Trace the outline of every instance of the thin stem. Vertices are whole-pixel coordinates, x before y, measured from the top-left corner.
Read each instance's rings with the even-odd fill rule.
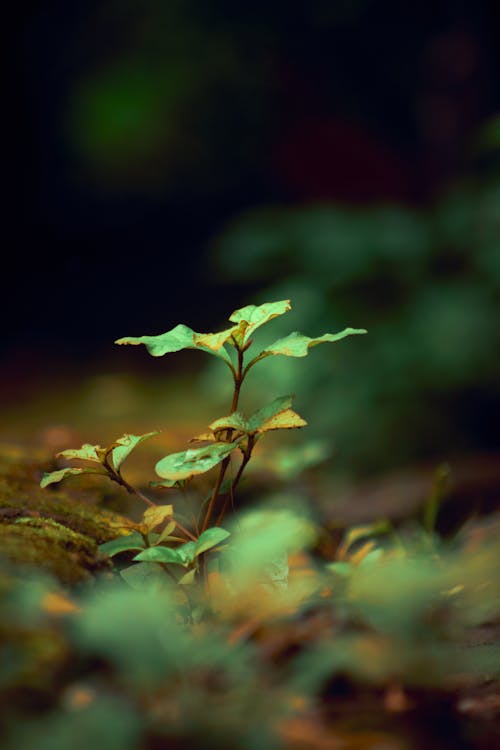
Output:
[[[172,519],[176,524],[176,525],[181,532],[185,534],[189,539],[196,542],[197,541],[197,537],[195,536],[186,528],[174,517],[172,517]]]
[[[200,533],[197,519],[191,507],[189,509],[195,532],[199,536]],[[189,498],[189,494],[185,486],[180,486],[180,490],[183,496],[184,500],[186,506],[190,506]]]
[[[230,462],[230,455],[222,461],[217,480],[210,498],[205,517],[201,529],[202,534],[207,529],[212,515],[214,506],[226,472]]]
[[[218,476],[211,496],[208,505],[204,520],[201,527],[202,534],[206,530],[210,522],[215,504],[225,475],[230,462],[230,455],[221,462]],[[244,378],[243,367],[244,352],[238,347],[235,339],[233,339],[238,352],[237,370],[233,372],[234,378],[234,389],[230,413],[232,414],[237,411],[241,386]],[[232,433],[232,429],[228,429],[226,433],[226,440],[230,441]]]
[[[216,522],[216,525],[219,525],[223,519],[227,509],[228,500],[234,498],[234,494],[246,466],[250,460],[255,441],[254,437],[250,435],[248,438],[247,446],[237,473],[232,483],[228,494],[226,495],[223,506]]]
[[[122,476],[119,470],[115,470],[113,466],[109,462],[109,455],[112,451],[109,448],[104,457],[103,464],[111,480],[114,481],[126,489],[130,494],[134,494],[138,497],[150,507],[156,507],[157,504],[152,501],[148,498],[139,490],[128,483]]]
[[[117,472],[111,471],[110,478],[117,483],[125,488],[130,494],[134,494],[150,507],[155,507],[158,505],[148,498],[139,490],[131,485]]]

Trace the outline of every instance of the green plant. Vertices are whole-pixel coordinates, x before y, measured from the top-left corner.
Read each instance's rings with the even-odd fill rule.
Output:
[[[151,487],[163,489],[182,488],[195,477],[218,467],[213,486],[191,528],[181,523],[171,504],[158,505],[127,481],[121,474],[122,463],[138,445],[159,433],[151,432],[141,435],[125,434],[107,447],[85,444],[81,448],[61,451],[59,457],[87,462],[82,468],[66,467],[43,475],[42,488],[68,477],[88,473],[104,475],[138,497],[148,505],[140,524],[132,524],[126,535],[100,546],[101,551],[111,557],[125,551],[136,551],[134,561],[145,564],[157,563],[179,584],[191,584],[201,577],[207,582],[206,553],[219,549],[230,533],[221,527],[230,505],[234,507],[234,495],[257,443],[265,433],[275,430],[301,428],[307,422],[292,409],[292,396],[280,396],[247,417],[238,410],[242,386],[250,370],[258,363],[272,356],[305,357],[311,348],[322,343],[335,342],[353,334],[366,333],[364,329],[347,328],[336,334],[327,333],[313,339],[295,331],[251,355],[252,336],[257,329],[291,309],[289,299],[257,306],[249,305],[233,312],[229,319],[234,325],[219,333],[198,333],[181,324],[162,335],[120,338],[114,343],[132,345],[144,344],[151,355],[157,357],[186,349],[198,349],[218,358],[229,368],[233,381],[233,393],[229,414],[213,421],[206,432],[192,439],[199,446],[166,456],[156,463],[156,472],[161,480],[151,483]],[[121,572],[124,579],[141,583],[144,571],[138,565]],[[237,451],[240,455],[240,463],[232,479],[226,479],[232,457]],[[151,565],[146,565],[146,572],[151,572]]]

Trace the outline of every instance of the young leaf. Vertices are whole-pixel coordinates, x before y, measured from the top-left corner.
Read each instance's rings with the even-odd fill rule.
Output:
[[[110,557],[112,557],[120,552],[132,550],[142,550],[145,546],[144,540],[138,532],[132,532],[132,533],[117,538],[108,542],[101,544],[98,548],[101,553]]]
[[[125,434],[114,442],[111,452],[112,462],[115,469],[117,471],[122,463],[135,448],[138,444],[159,433],[158,431],[154,431],[138,436],[130,434]]]
[[[303,418],[291,409],[286,409],[266,420],[260,425],[257,431],[258,433],[262,433],[273,430],[280,429],[291,429],[304,427],[308,424]]]
[[[143,515],[143,521],[149,531],[153,530],[168,519],[172,517],[173,513],[173,506],[171,505],[156,506],[148,508]]]
[[[268,346],[255,358],[254,362],[272,355],[282,355],[290,357],[306,357],[310,348],[320,344],[329,342],[333,343],[351,335],[368,333],[365,329],[359,329],[347,328],[340,332],[335,334],[328,333],[316,338],[311,338],[298,332],[294,332]]]
[[[181,585],[191,585],[194,583],[196,574],[196,569],[194,568],[186,573],[178,580],[178,584]]]
[[[272,418],[281,412],[291,408],[293,396],[282,396],[275,399],[270,403],[253,413],[249,420],[249,424],[252,432],[256,432],[266,421]]]
[[[278,397],[270,404],[257,411],[247,421],[239,412],[217,419],[208,426],[215,433],[222,430],[233,429],[248,435],[251,435],[277,429],[288,429],[306,426],[307,422],[291,409],[292,396]]]
[[[206,433],[199,434],[189,439],[190,444],[191,443],[196,442],[214,442],[215,438],[213,434],[208,432]]]
[[[193,562],[196,554],[197,543],[193,541],[189,541],[178,547],[175,550],[181,560],[181,564],[185,566],[189,565]]]
[[[175,529],[177,524],[173,519],[167,525],[161,533],[156,543],[159,544],[164,541],[170,541],[170,536]]]
[[[236,441],[231,443],[216,442],[197,449],[191,449],[178,453],[169,455],[160,460],[156,465],[155,470],[160,477],[170,480],[179,480],[207,472],[227,457],[239,442]]]
[[[232,429],[248,434],[251,430],[249,423],[240,412],[234,412],[233,414],[220,418],[214,421],[209,425],[209,429],[213,431],[214,433],[223,430]]]
[[[272,430],[279,429],[289,429],[302,427],[307,425],[306,421],[290,408],[293,398],[292,396],[279,397],[269,404],[254,413],[250,418],[249,422],[252,433],[261,433]]]
[[[50,473],[44,473],[41,481],[40,482],[40,487],[44,488],[51,484],[59,482],[66,477],[71,475],[94,474],[105,474],[104,470],[96,468],[71,468],[67,467]]]
[[[134,561],[146,562],[169,563],[184,565],[183,558],[178,554],[177,550],[169,547],[159,546],[154,546],[143,550],[139,554],[134,557]]]
[[[121,345],[125,344],[134,345],[144,344],[151,355],[157,357],[187,349],[199,349],[215,355],[223,359],[231,365],[231,361],[227,352],[223,347],[224,342],[231,336],[235,327],[217,334],[199,334],[186,325],[181,324],[162,334],[154,336],[126,337],[118,339],[115,343]]]
[[[234,311],[230,317],[229,320],[238,324],[237,331],[233,334],[239,345],[242,346],[246,344],[255,330],[272,319],[285,313],[291,309],[290,300],[282,300],[282,301],[266,303],[259,306],[249,305]]]
[[[57,457],[62,457],[68,459],[77,459],[89,461],[101,464],[106,451],[98,445],[83,444],[80,449],[67,449],[57,453]]]
[[[207,529],[201,534],[196,543],[195,552],[195,557],[208,550],[216,546],[230,535],[231,533],[220,527],[212,527]]]

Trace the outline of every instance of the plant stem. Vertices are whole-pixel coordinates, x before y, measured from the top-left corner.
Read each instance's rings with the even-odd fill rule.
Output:
[[[204,520],[201,526],[201,534],[205,531],[209,525],[215,504],[217,498],[228,467],[230,462],[230,455],[221,462],[218,476],[211,496],[208,505]],[[238,357],[237,370],[233,372],[234,378],[234,389],[230,413],[232,414],[237,410],[241,386],[244,379],[243,365],[244,353],[241,348],[237,347]],[[232,432],[229,428],[226,433],[226,440],[230,441]]]
[[[111,479],[116,482],[127,490],[130,494],[134,494],[145,503],[150,507],[155,507],[158,505],[148,498],[139,490],[128,483],[119,473],[113,471],[110,475]]]
[[[223,519],[227,509],[228,500],[230,497],[234,497],[234,493],[242,476],[244,470],[250,459],[255,442],[254,438],[251,434],[248,438],[247,446],[237,473],[231,485],[229,492],[226,496],[223,506],[215,524],[219,525]]]
[[[120,472],[115,470],[109,463],[107,456],[106,455],[104,462],[105,467],[111,480],[114,481],[127,490],[130,494],[134,494],[150,507],[157,507],[157,503],[152,501],[139,490],[127,482],[123,477]],[[195,536],[178,521],[172,517],[180,531],[188,538],[193,541],[197,541],[197,537]]]

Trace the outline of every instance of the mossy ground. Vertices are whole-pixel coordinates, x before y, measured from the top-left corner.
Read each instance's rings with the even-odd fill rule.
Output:
[[[109,492],[87,482],[74,481],[72,488],[54,489],[40,489],[39,482],[43,471],[50,469],[52,460],[48,454],[10,446],[0,446],[0,558],[20,565],[24,565],[47,571],[66,584],[80,583],[109,563],[98,553],[98,545],[125,532],[129,522],[124,516],[100,507],[105,492]]]

